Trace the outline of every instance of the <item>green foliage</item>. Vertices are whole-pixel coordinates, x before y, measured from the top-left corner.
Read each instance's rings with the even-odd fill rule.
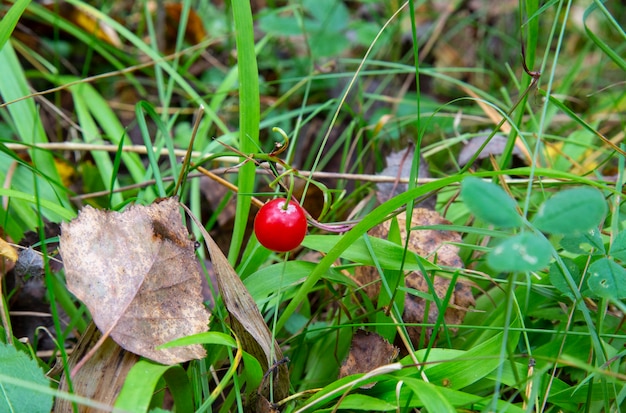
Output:
[[[544,232],[555,234],[571,235],[587,232],[597,227],[605,217],[607,209],[606,202],[602,194],[594,188],[580,187],[559,192],[542,204],[538,210],[532,223],[535,227]]]
[[[470,210],[479,218],[487,222],[503,228],[518,227],[521,225],[522,221],[517,211],[517,204],[504,190],[496,185],[484,181],[477,178],[469,177],[463,180],[461,194],[464,201]]]
[[[626,298],[626,271],[622,266],[607,258],[602,258],[590,265],[589,270],[589,275],[588,284],[590,289],[597,297],[609,299],[615,301]]]
[[[552,245],[541,235],[526,232],[519,235],[513,236],[498,244],[488,255],[487,262],[494,270],[503,272],[516,271],[521,272],[541,270],[547,266],[552,256]]]
[[[134,412],[146,412],[149,408],[157,387],[162,379],[167,382],[177,410],[182,411],[193,411],[194,407],[193,398],[189,381],[184,369],[179,365],[169,366],[165,366],[146,360],[141,360],[132,367],[126,378],[124,386],[115,403],[115,408],[125,411]]]
[[[211,332],[170,342],[167,347],[199,342],[207,348],[206,359],[165,367],[143,359],[130,371],[114,407],[132,412],[163,411],[165,392],[173,396],[175,411],[239,411],[261,388],[274,386],[275,370],[263,370],[264,363],[288,363],[292,398],[270,401],[286,412],[383,411],[588,411],[624,411],[625,380],[626,220],[622,197],[626,166],[621,145],[626,92],[620,87],[626,68],[625,6],[617,3],[520,2],[515,8],[471,9],[467,2],[413,2],[402,10],[397,2],[321,0],[276,3],[214,2],[182,0],[177,18],[165,12],[165,27],[147,2],[138,2],[117,16],[124,3],[65,2],[81,17],[89,16],[120,39],[117,43],[52,6],[19,0],[3,4],[0,30],[0,238],[36,248],[49,245],[39,302],[49,306],[53,357],[32,359],[9,345],[0,346],[0,411],[50,411],[53,394],[81,405],[103,406],[94,401],[53,389],[60,374],[45,379],[39,366],[67,365],[67,351],[91,317],[67,290],[55,250],[56,235],[46,236],[47,224],[71,220],[84,203],[110,209],[171,195],[192,133],[196,133],[188,179],[178,195],[217,237],[289,360],[259,360],[241,348],[206,262],[205,298],[212,306]],[[300,249],[284,255],[269,252],[248,236],[251,196],[266,198],[291,191],[305,204],[320,202],[321,226],[311,228]],[[421,257],[403,243],[396,226],[386,241],[372,236],[371,229],[429,195],[437,200],[436,211],[452,224],[410,226],[414,234],[426,230],[459,232],[462,240],[443,244],[430,257]],[[388,152],[407,149],[422,155],[432,178],[380,204],[368,197],[376,188],[370,176],[384,168]],[[379,332],[409,355],[372,371],[337,379],[356,329]],[[18,342],[10,326],[19,322],[11,306],[31,286],[0,271],[1,339]],[[403,284],[411,270],[470,286],[476,302],[470,309],[460,308],[453,289],[418,291]],[[477,156],[475,164],[459,165],[459,151],[474,137],[498,133],[505,137],[505,148]],[[459,325],[443,321],[443,313],[409,325],[405,320],[406,299],[418,297],[429,307],[464,313]],[[221,199],[220,190],[197,179],[196,166],[214,169],[240,190]],[[383,272],[379,297],[369,297],[353,271],[364,264]],[[276,149],[272,126],[288,131],[289,147],[274,158],[266,155]],[[410,327],[439,330],[417,344],[403,342]],[[450,268],[440,262],[447,249],[458,249],[464,268]],[[43,27],[35,45],[19,35],[23,27]],[[319,200],[290,180],[299,174],[301,170],[305,186],[322,190]],[[543,71],[536,82],[522,70],[521,41],[528,70]],[[40,355],[43,334],[34,333],[28,345]],[[198,17],[205,32],[193,40],[192,15]],[[286,171],[280,187],[265,167]],[[75,145],[51,150],[49,143]],[[345,231],[329,235],[334,223]],[[200,106],[204,115],[193,129]]]
[[[49,387],[50,383],[39,365],[27,355],[23,352],[17,350],[14,346],[0,342],[0,364],[2,368],[0,376],[0,411],[5,412],[50,412],[53,404],[53,398],[51,394],[38,391],[36,386],[42,386]]]

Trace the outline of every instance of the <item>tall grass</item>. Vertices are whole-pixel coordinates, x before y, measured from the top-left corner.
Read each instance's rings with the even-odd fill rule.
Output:
[[[606,259],[622,266],[624,144],[626,9],[620,3],[555,1],[540,5],[532,1],[476,7],[473,2],[350,2],[310,0],[266,5],[258,10],[243,0],[223,4],[183,1],[170,32],[145,1],[136,5],[96,4],[67,0],[74,12],[113,31],[121,42],[97,34],[59,9],[22,1],[8,4],[0,26],[0,180],[0,226],[2,238],[18,243],[28,232],[37,230],[44,246],[58,240],[43,231],[47,223],[71,220],[84,203],[114,210],[172,195],[182,167],[190,169],[181,197],[221,244],[290,361],[291,399],[271,401],[285,411],[580,411],[622,411],[625,394],[623,302],[626,292],[618,273],[611,294],[600,295],[588,285],[594,263]],[[145,412],[164,386],[175,396],[177,411],[240,411],[267,377],[256,360],[233,340],[224,305],[216,298],[210,330],[217,333],[205,359],[168,368],[143,360],[127,378],[118,407]],[[597,231],[572,237],[549,234],[551,265],[537,270],[496,272],[484,259],[498,244],[532,229],[541,205],[555,194],[575,185],[600,189],[610,210]],[[290,175],[301,179],[311,213],[323,211],[323,225],[357,219],[346,232],[335,236],[312,227],[301,249],[282,256],[263,249],[250,232],[252,196],[267,197],[286,190],[265,173],[278,137],[270,129],[283,128],[291,140],[281,159],[293,169],[281,182],[290,189]],[[449,268],[415,258],[396,232],[385,242],[371,239],[370,230],[430,194],[437,196],[436,210],[451,223],[431,228],[459,232],[464,239],[458,244],[464,268]],[[417,324],[440,331],[439,339],[407,344],[402,308],[405,298],[418,294],[433,308],[443,302],[435,293],[388,286],[414,268],[471,285],[476,301],[460,325],[447,325],[444,319]],[[62,272],[48,264],[53,250],[45,252],[45,282],[57,343],[52,352],[67,363],[67,350],[91,318],[65,288]],[[470,175],[488,180],[505,189],[528,227],[498,228],[476,217],[459,194],[461,182]],[[337,378],[356,329],[380,333],[404,348],[399,360],[366,374]],[[408,190],[380,204],[374,200],[376,174],[383,169],[388,152],[413,147]],[[365,264],[378,267],[388,288],[388,307],[371,302],[354,279],[354,267]],[[458,152],[474,136],[506,139],[502,150],[459,166]],[[195,172],[197,164],[216,171],[238,189],[223,198]],[[182,164],[179,150],[186,150],[197,111],[204,113],[196,133],[191,166]],[[188,35],[195,15],[203,22],[206,40],[196,45]],[[46,28],[31,44],[18,32],[34,22]],[[9,290],[2,288],[5,318],[14,319],[7,306],[17,290]],[[43,356],[33,347],[34,358],[47,369],[56,358]],[[164,35],[172,46],[168,51],[158,48]],[[417,175],[424,161],[432,178]],[[58,392],[57,397],[83,402],[79,397]],[[577,289],[565,291],[558,274]],[[23,383],[0,376],[0,382]],[[407,223],[407,232],[421,230]]]

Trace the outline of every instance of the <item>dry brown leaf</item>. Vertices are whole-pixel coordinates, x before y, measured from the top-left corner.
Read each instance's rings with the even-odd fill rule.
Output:
[[[499,112],[491,106],[486,103],[472,90],[464,86],[460,86],[467,94],[473,97],[484,112],[495,125],[499,124],[503,119]],[[523,154],[523,158],[529,163],[532,158],[528,150],[519,136],[517,136],[515,143],[515,147]],[[511,132],[511,125],[506,121],[500,126],[500,130],[506,135]]]
[[[398,152],[393,152],[386,156],[386,167],[378,175],[398,177],[398,179],[403,178],[409,178],[411,171],[413,159],[413,148],[410,147],[406,149]],[[390,182],[382,182],[377,184],[376,196],[379,203],[383,203],[393,197],[407,191],[408,187],[408,183]],[[419,178],[426,178],[430,177],[426,160],[420,156],[418,175]],[[434,208],[436,199],[432,197],[423,202],[421,206]]]
[[[461,242],[461,237],[457,232],[431,229],[422,230],[418,228],[411,231],[408,247],[417,254],[432,261],[436,260],[437,265],[462,268],[464,264],[458,255],[459,248],[449,243]],[[467,309],[475,303],[470,286],[463,283],[457,282],[445,313],[444,318],[446,324],[460,324],[463,320]],[[407,323],[435,323],[439,313],[435,303],[431,301],[426,314],[426,301],[418,296],[406,294],[403,321]],[[355,269],[355,278],[363,285],[367,285],[364,290],[370,298],[374,300],[378,297],[380,290],[380,276],[375,267],[362,266]],[[415,208],[412,215],[411,228],[428,225],[445,225],[451,223],[442,217],[435,211],[423,208]],[[429,286],[421,272],[415,271],[405,275],[405,286],[419,291],[430,293]],[[450,286],[450,279],[435,275],[433,282],[435,293],[440,299],[444,298]],[[391,225],[391,221],[386,221],[370,230],[370,235],[386,239]],[[421,339],[422,327],[407,327],[412,342],[417,346]],[[406,239],[406,213],[402,212],[397,218],[403,243]],[[428,328],[426,338],[430,337],[431,332]]]
[[[489,135],[489,131],[485,131],[485,135],[475,137],[469,140],[464,146],[458,156],[458,162],[460,166],[465,166],[476,153],[487,139]],[[476,159],[479,160],[485,159],[491,155],[500,155],[503,153],[507,143],[507,137],[496,133],[492,138],[484,147],[481,153],[479,153]],[[513,146],[512,155],[523,159],[523,154],[518,146]]]
[[[360,329],[359,328],[352,339],[350,352],[340,368],[339,377],[340,378],[359,373],[366,373],[380,367],[391,363],[399,355],[399,349],[391,344],[378,334]],[[370,383],[361,387],[363,388],[372,388],[376,383]]]
[[[194,244],[182,222],[177,199],[169,198],[146,206],[132,206],[122,213],[85,207],[76,219],[62,226],[60,249],[65,267],[68,289],[88,307],[95,323],[104,334],[108,334],[124,349],[164,364],[173,364],[206,356],[202,345],[196,345],[156,350],[157,346],[178,338],[207,331],[209,315],[202,301],[200,267],[195,255]]]
[[[95,355],[88,360],[81,370],[72,378],[71,389],[73,393],[107,405],[113,406],[125,382],[127,374],[139,359],[137,355],[124,350],[109,337],[100,347]],[[102,335],[92,322],[87,328],[68,360],[68,364],[70,368],[76,365],[95,344]],[[57,396],[55,403],[54,413],[73,413],[75,404],[70,400]],[[93,413],[102,411],[95,408],[80,404],[77,408],[79,413]],[[59,390],[70,391],[69,381],[64,372],[60,381]]]

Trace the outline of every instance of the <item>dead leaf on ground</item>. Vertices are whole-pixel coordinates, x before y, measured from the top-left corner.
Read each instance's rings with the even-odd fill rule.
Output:
[[[95,354],[71,380],[71,389],[73,393],[107,405],[113,406],[125,382],[127,374],[140,358],[136,355],[124,350],[109,337],[102,345]],[[86,329],[68,360],[68,365],[71,370],[97,342],[101,334],[92,322]],[[54,413],[73,413],[75,405],[72,401],[61,397],[56,397]],[[64,372],[60,380],[59,390],[70,391],[69,380]],[[99,410],[81,404],[77,406],[78,413],[92,413]],[[59,360],[56,364],[63,363]]]
[[[453,231],[426,229],[420,231],[419,226],[432,225],[449,225],[450,223],[436,212],[425,208],[414,208],[410,227],[416,228],[410,232],[408,246],[412,251],[442,266],[462,268],[464,264],[458,255],[459,247],[450,243],[457,243],[462,241],[460,234]],[[450,279],[435,274],[433,281],[435,293],[439,299],[444,299],[450,287],[454,289],[444,315],[445,324],[460,324],[463,320],[468,308],[474,304],[474,298],[470,287],[462,282],[457,282],[455,286],[450,286]],[[429,302],[418,296],[406,293],[403,321],[407,323],[435,323],[439,314],[439,310],[434,302]],[[367,285],[364,289],[368,296],[374,301],[380,293],[380,276],[375,267],[363,266],[355,269],[355,278],[363,285]],[[427,293],[432,293],[422,273],[417,270],[406,275],[405,282],[406,287]],[[369,235],[385,239],[388,237],[391,221],[386,221],[369,231]],[[397,215],[398,224],[403,244],[407,238],[406,223],[406,212]],[[419,327],[407,327],[411,340],[416,347],[419,343],[423,329]],[[426,339],[430,338],[431,329],[426,329]]]
[[[458,162],[460,166],[465,166],[476,153],[487,139],[489,135],[489,131],[485,131],[483,135],[474,137],[465,144],[458,156]],[[477,160],[481,160],[493,155],[501,155],[504,151],[508,139],[504,136],[496,133],[492,138],[478,155]],[[522,159],[524,155],[518,146],[513,146],[512,155]]]
[[[88,307],[96,325],[104,333],[111,331],[110,336],[124,349],[164,364],[172,364],[205,357],[205,351],[201,344],[157,350],[157,346],[178,338],[207,331],[209,315],[203,303],[201,292],[201,271],[195,253],[194,244],[183,224],[176,198],[169,198],[146,206],[132,206],[123,212],[106,211],[85,207],[76,219],[62,226],[60,249],[65,267],[68,289]]]
[[[386,167],[377,175],[397,177],[398,179],[403,178],[409,178],[411,171],[413,159],[413,149],[410,147],[405,150],[397,152],[393,152],[386,156]],[[382,182],[377,184],[376,198],[380,204],[408,190],[408,183],[392,182]],[[430,177],[426,160],[422,156],[420,158],[418,174],[418,178],[426,178]],[[433,209],[436,202],[436,197],[430,197],[421,203],[421,206]]]
[[[391,344],[378,334],[360,329],[359,328],[352,339],[350,352],[340,368],[339,379],[353,374],[366,373],[380,367],[391,363],[399,355],[399,349]],[[370,383],[361,387],[366,389],[373,387],[376,383]]]
[[[21,250],[18,255],[18,259],[15,265],[14,271],[16,276],[20,277],[22,279],[26,279],[30,277],[38,277],[44,275],[44,261],[42,255],[30,247]]]

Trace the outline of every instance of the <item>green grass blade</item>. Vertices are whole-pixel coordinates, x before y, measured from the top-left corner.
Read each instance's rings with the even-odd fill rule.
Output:
[[[28,5],[30,4],[30,0],[17,0],[5,14],[0,21],[0,49],[2,49],[10,37],[21,16],[25,10]]]
[[[46,143],[48,140],[41,121],[37,107],[32,99],[26,99],[8,105],[7,108],[17,139],[27,144]],[[30,95],[29,86],[22,68],[13,48],[10,43],[6,43],[0,52],[0,95],[4,101],[9,102]],[[40,187],[40,196],[44,199],[56,202],[66,208],[71,209],[67,194],[67,190],[61,182],[60,176],[56,168],[54,158],[50,152],[30,148],[29,153],[34,169],[39,176],[44,178],[46,184]],[[60,216],[47,216],[51,221],[59,221]],[[34,192],[31,187],[30,192]]]
[[[166,366],[162,365],[146,360],[140,360],[132,367],[127,376],[121,391],[115,403],[115,408],[125,411],[132,412],[147,412],[150,408],[150,403],[157,388],[158,383],[162,377],[166,379],[175,401],[177,411],[188,412],[194,411],[190,384],[184,369],[180,365]]]
[[[258,69],[256,59],[254,39],[254,28],[250,3],[244,0],[234,0],[232,4],[235,25],[239,75],[240,115],[239,150],[245,154],[253,153],[258,150],[259,144],[260,102],[258,78]],[[238,257],[247,224],[251,201],[250,197],[241,194],[253,193],[255,178],[255,165],[249,162],[240,167],[238,177],[239,195],[237,199],[237,209],[231,243],[228,257],[230,262],[234,264]]]
[[[626,33],[623,28],[614,18],[601,2],[597,0],[586,9],[583,15],[583,19],[585,30],[590,39],[619,67],[626,73],[626,60],[623,56],[619,54],[610,46],[596,35],[590,28],[587,23],[587,20],[592,13],[597,10],[600,9],[612,27],[615,29],[622,39],[622,43],[626,41]],[[623,44],[621,48],[623,50]]]
[[[162,68],[181,88],[184,92],[188,94],[191,100],[198,105],[202,105],[206,114],[215,124],[219,129],[225,133],[229,132],[228,128],[215,112],[209,109],[207,102],[203,99],[192,85],[188,82],[174,69],[170,63],[164,60],[158,51],[156,51],[144,42],[145,41],[133,33],[122,24],[96,8],[78,0],[68,0],[69,3],[79,7],[87,11],[95,18],[102,21],[135,46],[140,51],[154,61],[156,65]]]

